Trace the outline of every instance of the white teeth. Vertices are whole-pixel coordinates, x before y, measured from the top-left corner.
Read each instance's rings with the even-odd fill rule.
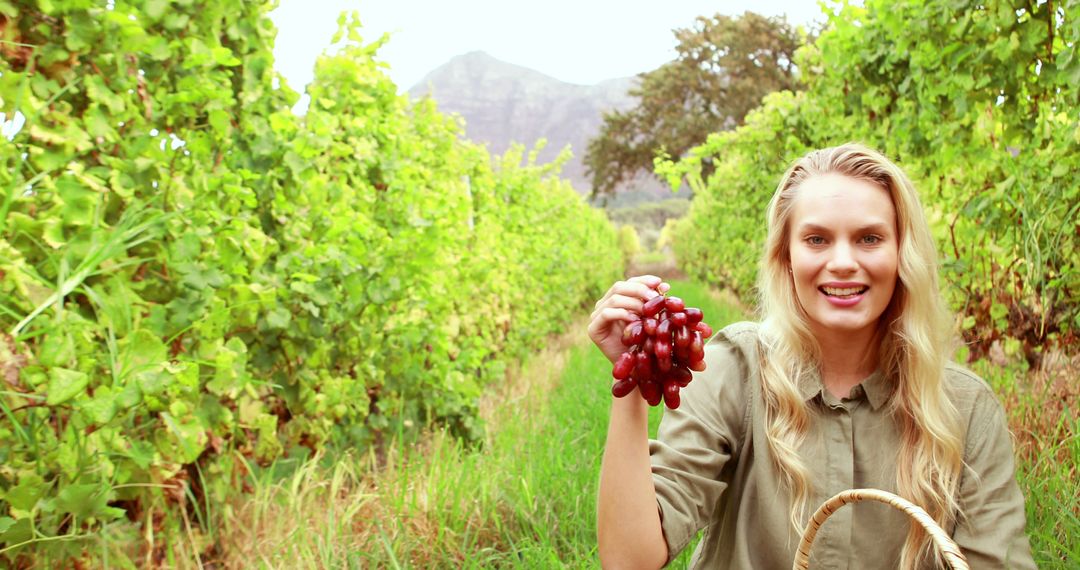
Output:
[[[836,296],[845,296],[857,294],[865,291],[866,287],[846,288],[822,287],[822,289],[826,294]]]

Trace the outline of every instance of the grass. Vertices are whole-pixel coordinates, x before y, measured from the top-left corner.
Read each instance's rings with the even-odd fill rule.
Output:
[[[989,382],[1004,404],[1013,436],[1017,459],[1017,479],[1025,496],[1028,525],[1027,530],[1036,562],[1040,568],[1080,568],[1080,382],[1080,359],[1048,370],[1029,374],[1019,362],[1001,367],[986,361],[975,362],[972,368]]]
[[[162,566],[184,568],[413,568],[550,568],[596,568],[595,511],[597,484],[610,404],[608,385],[611,365],[585,337],[585,320],[511,374],[513,379],[492,389],[480,407],[489,430],[483,442],[471,447],[439,430],[414,445],[392,445],[383,456],[346,454],[280,461],[269,469],[253,471],[252,493],[213,507],[213,526],[194,520],[169,542]],[[1080,563],[1080,498],[1077,494],[1080,425],[1075,368],[1042,375],[1028,375],[1018,367],[1002,368],[980,361],[973,368],[993,385],[1006,406],[1017,441],[1018,478],[1026,496],[1032,546],[1040,568],[1076,568]],[[673,281],[673,292],[704,311],[716,329],[746,316],[731,299],[687,282]],[[662,411],[655,407],[650,414],[650,433],[654,434]],[[684,568],[689,564],[690,546],[671,567]]]

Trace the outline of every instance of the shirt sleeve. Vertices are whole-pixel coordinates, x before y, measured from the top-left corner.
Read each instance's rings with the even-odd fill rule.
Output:
[[[1013,445],[1002,407],[992,392],[987,387],[977,397],[970,424],[965,456],[966,468],[961,482],[959,502],[963,514],[956,527],[953,538],[964,554],[971,568],[986,569],[1036,569],[1025,528],[1024,498],[1016,481]]]
[[[745,386],[749,363],[743,350],[722,331],[706,347],[706,371],[695,374],[692,382],[682,390],[680,407],[674,410],[665,408],[656,439],[650,441],[652,471],[664,535],[668,546],[668,562],[674,559],[709,521],[727,485],[720,475],[729,460],[738,453],[737,447],[742,439],[743,422],[746,411]]]

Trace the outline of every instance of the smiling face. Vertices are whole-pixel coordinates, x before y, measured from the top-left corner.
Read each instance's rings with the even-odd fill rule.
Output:
[[[815,336],[826,334],[856,335],[872,334],[881,316],[889,305],[896,287],[898,272],[898,240],[895,208],[887,191],[871,182],[837,174],[810,176],[799,185],[788,222],[790,231],[788,247],[792,277],[799,302],[805,311]]]

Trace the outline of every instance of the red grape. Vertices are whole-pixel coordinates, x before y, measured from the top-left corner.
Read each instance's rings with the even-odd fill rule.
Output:
[[[625,380],[620,380],[614,383],[612,387],[612,394],[616,397],[621,398],[627,395],[637,386],[637,382],[632,379],[627,379]]]
[[[625,352],[620,355],[613,368],[613,378],[620,380],[624,380],[629,377],[633,367],[634,361],[634,357],[630,352]]]
[[[677,348],[684,348],[690,345],[691,339],[690,334],[686,327],[680,326],[674,330],[674,343]]]
[[[653,349],[654,353],[658,359],[661,358],[666,358],[670,359],[672,352],[672,346],[670,342],[656,341],[654,344]]]
[[[659,404],[663,396],[663,390],[660,384],[651,380],[640,384],[639,385],[639,389],[650,406],[655,406]]]
[[[672,324],[670,320],[666,319],[660,321],[655,334],[656,338],[663,341],[670,342],[672,329]]]
[[[679,366],[673,369],[673,377],[675,381],[680,387],[684,387],[689,384],[693,377],[692,372],[684,366]]]
[[[704,321],[701,309],[686,306],[682,299],[659,294],[643,304],[641,314],[633,313],[623,330],[622,341],[627,350],[615,361],[612,372],[615,381],[611,389],[615,397],[624,397],[636,389],[651,407],[663,402],[671,409],[677,408],[681,401],[679,390],[689,384],[693,378],[693,371],[705,371],[704,344],[712,335],[712,329]]]
[[[703,312],[697,308],[689,307],[684,310],[687,317],[689,325],[695,325],[703,320]]]
[[[644,319],[643,327],[647,336],[655,336],[659,322],[653,318]]]
[[[645,318],[649,318],[655,316],[665,306],[666,298],[662,295],[657,295],[657,296],[644,303],[642,313]]]
[[[701,332],[702,336],[707,339],[712,337],[713,331],[710,326],[703,322],[698,322],[700,323],[696,323],[694,329],[699,332]]]
[[[703,353],[704,340],[700,332],[695,331],[691,333],[690,348],[692,354],[699,353]]]
[[[670,382],[665,385],[663,397],[668,408],[675,409],[679,407],[680,401],[679,391],[680,387],[676,382]]]

